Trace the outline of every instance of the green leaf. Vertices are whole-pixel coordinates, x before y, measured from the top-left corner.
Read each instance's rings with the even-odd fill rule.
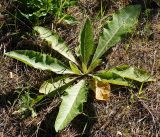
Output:
[[[87,98],[87,93],[88,91],[86,87],[86,82],[83,80],[82,80],[78,82],[78,83],[71,87],[66,90],[66,96],[65,94],[62,98],[62,101],[58,115],[56,119],[55,126],[55,130],[58,131],[64,129],[75,117],[81,113],[82,113],[83,109],[83,103],[86,102]]]
[[[78,67],[72,62],[71,61],[69,62],[71,70],[75,73],[75,74],[80,75],[82,74]]]
[[[39,92],[44,94],[50,97],[53,97],[56,93],[60,92],[59,93],[63,92],[66,88],[74,82],[76,78],[70,78],[67,76],[59,76],[59,77],[45,81],[41,86],[39,90]]]
[[[82,61],[82,70],[85,75],[88,71],[87,67]]]
[[[39,96],[35,96],[37,97],[33,99],[31,103],[32,105],[33,106],[44,98],[44,95],[37,95]]]
[[[88,69],[88,73],[92,71],[99,65],[100,65],[101,62],[102,64],[102,60],[100,59],[98,59],[90,65]]]
[[[44,9],[40,9],[40,10],[34,12],[30,14],[27,14],[20,12],[22,16],[26,17],[27,19],[32,20],[32,21],[37,19],[41,17],[43,17],[47,15],[47,13],[48,12],[44,11]]]
[[[110,71],[103,71],[102,73],[98,73],[92,76],[94,78],[100,81],[105,81],[111,84],[119,85],[124,86],[134,87],[132,83],[129,81],[123,78],[118,75],[115,74]]]
[[[66,14],[65,14],[63,18],[62,16],[63,21],[68,24],[71,25],[77,24],[78,22],[73,16]]]
[[[114,76],[118,77],[118,76],[124,79],[128,79],[133,80],[140,82],[144,82],[153,81],[152,77],[145,71],[141,69],[134,68],[126,65],[122,66],[119,66],[107,71],[102,71],[97,73],[96,76],[98,76],[102,78],[108,79],[108,77],[112,77],[112,76],[116,77]]]
[[[54,72],[58,74],[73,74],[73,72],[66,67],[63,63],[56,59],[46,54],[41,54],[43,53],[27,50],[19,50],[15,51],[12,51],[4,54],[6,55],[13,58],[18,60],[28,65],[38,69],[45,70],[49,70]]]
[[[38,32],[40,36],[40,38],[47,41],[49,45],[50,43],[51,47],[51,48],[58,52],[65,57],[72,61],[76,64],[78,64],[75,58],[67,46],[62,39],[60,39],[58,35],[54,34],[53,33],[53,32],[43,27],[37,26],[33,28],[35,29],[34,30]]]
[[[89,19],[87,18],[85,23],[81,30],[80,39],[80,52],[83,64],[84,63],[87,67],[88,61],[89,63],[90,58],[94,51],[94,45],[93,30],[92,25]]]
[[[92,63],[94,62],[102,56],[105,52],[116,44],[120,41],[122,36],[129,32],[131,32],[132,29],[130,28],[133,28],[137,22],[137,19],[140,13],[140,6],[138,5],[134,5],[136,6],[129,6],[120,10],[120,11],[113,15],[113,20],[110,22],[103,28],[103,32],[100,37],[99,41],[98,46],[93,57]]]
[[[74,77],[70,78],[66,75],[67,76],[60,76],[53,79],[48,80],[44,82],[41,86],[39,90],[40,94],[41,93],[45,95],[38,95],[34,100],[33,98],[32,105],[33,106],[37,103],[44,99],[46,97],[50,97],[50,98],[55,96],[55,95],[59,93],[59,94],[63,94],[61,93],[72,84],[73,84],[73,83],[76,79],[76,77],[72,78]]]

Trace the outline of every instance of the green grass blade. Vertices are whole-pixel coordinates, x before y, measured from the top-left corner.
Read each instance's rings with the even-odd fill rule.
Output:
[[[92,63],[94,62],[102,56],[105,52],[116,44],[121,40],[122,36],[129,32],[131,32],[132,29],[130,28],[133,28],[137,22],[137,19],[140,13],[140,9],[141,9],[139,5],[135,5],[137,6],[129,6],[120,10],[120,11],[113,15],[113,20],[110,22],[103,28],[103,32],[100,37],[99,41],[98,46],[93,57]]]
[[[15,51],[12,51],[4,54],[6,55],[13,58],[18,60],[28,65],[38,69],[44,70],[48,70],[54,72],[58,74],[72,74],[73,72],[66,67],[61,61],[57,60],[57,59],[45,54],[41,54],[43,53],[27,50],[19,50]]]
[[[78,83],[71,87],[66,90],[66,96],[65,94],[62,98],[62,101],[57,118],[56,119],[55,126],[55,130],[58,131],[64,129],[78,114],[82,113],[83,109],[83,103],[86,102],[87,98],[87,93],[88,91],[86,87],[86,82],[83,80],[82,80],[78,82]]]
[[[48,42],[49,46],[50,45],[52,46],[50,47],[59,53],[73,62],[78,65],[78,64],[75,58],[67,46],[61,38],[60,40],[60,37],[56,34],[52,34],[54,33],[46,28],[38,26],[37,26],[33,28],[35,29],[34,30],[38,32],[40,36],[40,38]]]

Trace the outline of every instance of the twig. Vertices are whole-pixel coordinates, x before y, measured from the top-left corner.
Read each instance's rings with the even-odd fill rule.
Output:
[[[155,49],[154,54],[153,63],[151,73],[153,76],[154,72],[154,68],[156,60],[157,49],[156,51]]]

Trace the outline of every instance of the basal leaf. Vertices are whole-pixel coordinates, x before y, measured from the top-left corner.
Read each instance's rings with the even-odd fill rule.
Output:
[[[43,94],[44,95],[38,95],[34,100],[33,98],[32,105],[32,106],[36,105],[36,103],[40,102],[42,100],[46,97],[50,97],[50,98],[55,96],[55,95],[59,93],[60,94],[62,94],[66,88],[68,88],[76,79],[75,77],[70,78],[66,75],[64,76],[60,76],[53,79],[48,80],[44,82],[41,86],[39,90],[39,92]]]
[[[65,94],[62,98],[62,101],[57,118],[56,119],[55,126],[55,130],[57,131],[61,130],[67,126],[78,114],[82,113],[83,109],[83,103],[86,102],[87,98],[87,93],[88,91],[86,87],[86,82],[83,80],[82,80],[78,82],[78,83],[71,87],[66,90],[66,96]]]
[[[129,32],[131,32],[132,29],[130,28],[134,27],[137,22],[137,19],[140,13],[140,6],[138,5],[134,5],[136,6],[129,6],[125,8],[124,8],[115,14],[113,16],[113,20],[109,22],[105,27],[104,25],[103,32],[100,37],[99,41],[98,46],[93,57],[92,63],[93,62],[94,62],[98,59],[110,48],[114,46],[120,41],[123,35]]]
[[[73,72],[66,67],[63,63],[56,59],[48,55],[40,53],[41,52],[37,52],[28,50],[18,50],[16,51],[12,51],[4,54],[6,55],[13,58],[18,60],[28,65],[38,69],[45,70],[49,70],[54,72],[58,74],[72,74]]]
[[[114,68],[107,71],[102,71],[96,74],[98,76],[105,79],[112,78],[114,75],[114,77],[116,76],[117,78],[120,77],[124,79],[128,79],[133,80],[140,82],[144,82],[153,81],[152,77],[145,71],[141,69],[139,69],[125,65],[123,66],[119,66]]]
[[[100,59],[98,59],[90,65],[88,69],[88,73],[92,71],[99,65],[101,65],[99,64],[103,61]]]
[[[82,70],[85,75],[88,71],[87,67],[82,61]]]
[[[75,74],[80,75],[82,74],[78,67],[72,62],[71,61],[69,62],[71,70],[75,73]]]
[[[92,25],[89,19],[87,19],[83,27],[82,28],[80,36],[80,53],[82,60],[82,61],[87,67],[88,61],[89,63],[90,58],[94,51],[94,45],[93,30]]]
[[[43,27],[37,26],[33,28],[35,29],[34,30],[38,32],[40,36],[40,38],[47,41],[50,46],[51,44],[51,48],[55,50],[65,57],[72,61],[76,64],[78,64],[75,58],[67,46],[62,39],[60,39],[58,35],[54,34],[53,33],[53,32]]]
[[[125,79],[121,77],[120,76],[113,73],[109,71],[103,71],[101,74],[101,72],[94,75],[93,78],[97,79],[101,81],[102,80],[104,80],[109,83],[112,84],[124,86],[128,86],[133,87],[132,83],[129,81],[128,81]]]
[[[145,70],[139,69],[125,65],[126,66],[119,66],[112,69],[112,71],[113,73],[118,75],[124,78],[125,78],[133,80],[140,82],[144,82],[153,81],[153,80],[150,74],[148,74]]]
[[[63,92],[67,87],[73,83],[76,78],[70,78],[67,76],[59,76],[59,77],[45,81],[41,86],[39,90],[39,92],[49,96],[51,96],[49,97],[53,96],[58,92]]]

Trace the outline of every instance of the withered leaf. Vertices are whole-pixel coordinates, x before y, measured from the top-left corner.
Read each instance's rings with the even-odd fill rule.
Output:
[[[98,100],[105,100],[105,101],[109,100],[111,90],[110,85],[107,81],[103,80],[100,81],[95,79],[92,79],[90,83],[91,88],[95,93],[95,98]]]

